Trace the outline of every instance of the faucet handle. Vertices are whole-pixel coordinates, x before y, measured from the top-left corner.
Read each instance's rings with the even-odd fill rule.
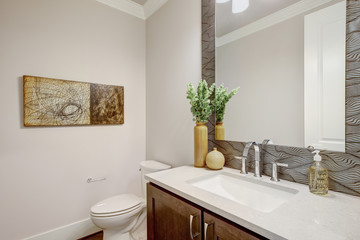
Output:
[[[242,164],[242,168],[240,172],[240,173],[245,174],[247,174],[248,173],[246,169],[246,163],[247,157],[243,156],[235,156],[235,159],[241,160]]]
[[[270,180],[272,181],[279,182],[280,180],[278,178],[278,166],[283,167],[288,167],[288,164],[283,163],[279,163],[274,161],[273,163],[272,161],[272,176]]]
[[[266,139],[264,140],[263,140],[262,144],[263,146],[269,144],[269,145],[273,145],[275,143],[270,139]]]
[[[275,162],[276,165],[282,167],[288,167],[288,164]]]

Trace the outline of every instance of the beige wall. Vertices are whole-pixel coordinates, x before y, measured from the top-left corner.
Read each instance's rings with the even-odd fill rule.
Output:
[[[147,81],[146,94],[146,115],[147,119],[146,132],[147,151],[146,154],[148,159],[155,159],[176,166],[187,164],[193,164],[193,128],[195,125],[192,119],[189,101],[186,97],[187,84],[191,82],[196,83],[201,79],[201,0],[169,0],[165,5],[147,20],[146,25],[146,77]]]
[[[139,162],[145,159],[145,22],[99,3],[87,0],[0,0],[0,103],[1,115],[0,134],[0,210],[1,214],[0,227],[0,239],[10,240],[23,238],[84,219],[89,217],[89,209],[92,204],[106,197],[125,192],[140,194]],[[24,74],[105,84],[121,85],[125,87],[125,124],[120,126],[58,127],[23,128],[22,78]],[[106,177],[107,181],[91,184],[85,183],[88,177]]]
[[[240,86],[239,92],[229,102],[226,107],[224,122],[226,129],[226,139],[236,141],[252,141],[261,142],[265,139],[272,139],[275,144],[304,147],[304,92],[303,87],[304,69],[303,65],[304,53],[303,16],[298,16],[217,48],[216,63],[216,84],[222,83],[230,89]]]
[[[226,132],[226,140],[247,142],[252,141],[261,142],[265,139],[272,139],[278,145],[305,147],[304,134],[304,16],[308,14],[341,1],[336,0],[264,29],[217,48],[216,57],[216,84],[223,84],[230,89],[240,86],[240,91],[227,103],[224,121]]]

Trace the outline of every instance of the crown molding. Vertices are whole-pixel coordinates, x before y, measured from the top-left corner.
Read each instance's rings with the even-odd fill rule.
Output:
[[[165,4],[168,0],[148,0],[144,5],[144,6],[134,2],[130,0],[95,0],[97,1],[124,12],[139,18],[145,20],[149,17]]]
[[[245,26],[231,32],[216,39],[216,48],[227,44],[264,29],[291,18],[308,11],[319,6],[331,1],[333,0],[303,0],[296,3],[274,13],[258,20]]]
[[[149,18],[149,17],[164,5],[168,0],[148,0],[144,5],[144,7],[145,19]]]
[[[139,18],[145,20],[145,17],[144,10],[143,6],[134,2],[130,0],[95,0],[102,3],[119,10]]]

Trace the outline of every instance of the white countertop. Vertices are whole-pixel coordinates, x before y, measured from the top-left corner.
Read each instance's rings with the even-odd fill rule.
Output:
[[[264,176],[257,180],[298,190],[297,194],[289,200],[269,213],[261,212],[231,200],[222,197],[191,185],[186,181],[202,176],[221,171],[233,174],[237,174],[242,177],[255,179],[252,173],[245,175],[240,174],[239,170],[227,168],[217,171],[210,170],[206,168],[196,168],[192,166],[184,166],[146,175],[146,179],[161,187],[174,193],[200,206],[226,218],[265,237],[272,239],[284,239],[305,240],[309,239],[326,240],[360,240],[360,198],[353,196],[336,192],[330,191],[327,196],[320,196],[310,193],[307,185],[290,182],[283,180],[277,183],[270,181],[270,177]]]

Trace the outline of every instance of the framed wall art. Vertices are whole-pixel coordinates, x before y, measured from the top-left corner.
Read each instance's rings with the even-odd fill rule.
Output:
[[[24,126],[28,127],[35,126],[65,126],[88,125],[99,125],[124,124],[124,87],[89,83],[39,77],[25,75],[23,78],[24,98]]]

